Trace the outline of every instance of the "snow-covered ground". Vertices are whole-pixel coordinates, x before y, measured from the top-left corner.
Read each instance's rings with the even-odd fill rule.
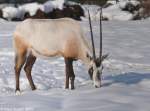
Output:
[[[86,70],[85,66],[79,61],[74,63],[76,78],[75,84],[76,88],[75,90],[64,90],[64,79],[65,75],[64,68],[64,62],[63,58],[39,59],[37,60],[32,73],[34,81],[37,87],[37,91],[31,91],[27,80],[25,76],[24,71],[21,72],[21,87],[22,93],[20,96],[16,96],[14,91],[15,89],[15,77],[13,67],[14,69],[14,53],[12,47],[12,34],[17,22],[10,22],[0,21],[0,111],[66,111],[150,111],[150,61],[150,37],[149,39],[150,31],[149,29],[150,25],[149,20],[145,21],[126,22],[116,21],[103,22],[103,36],[104,38],[103,43],[104,49],[104,53],[109,53],[109,58],[104,63],[105,68],[103,72],[102,88],[94,88]],[[98,53],[99,39],[99,33],[98,22],[94,21],[93,24],[95,41]],[[84,29],[88,39],[90,38],[88,21],[81,22]]]

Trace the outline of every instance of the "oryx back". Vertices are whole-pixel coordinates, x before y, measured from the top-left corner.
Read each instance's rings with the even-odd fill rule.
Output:
[[[20,41],[24,42],[25,45],[28,49],[28,51],[32,51],[36,57],[38,54],[46,56],[57,56],[72,57],[77,58],[80,56],[82,47],[85,42],[80,26],[78,22],[72,19],[67,18],[64,18],[60,19],[48,20],[34,19],[28,19],[24,21],[18,25],[14,34],[14,40],[17,39]]]

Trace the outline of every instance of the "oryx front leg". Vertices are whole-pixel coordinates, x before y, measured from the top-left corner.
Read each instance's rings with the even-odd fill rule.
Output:
[[[32,68],[36,60],[36,57],[31,54],[30,54],[27,59],[26,62],[24,69],[26,73],[26,75],[30,84],[30,85],[32,89],[33,90],[37,89],[36,88],[33,81],[31,74]]]
[[[74,89],[74,83],[75,77],[73,67],[73,59],[69,58],[65,58],[65,62],[66,66],[65,65],[66,69],[66,75],[65,88],[68,89],[69,87],[69,80],[70,78],[71,89]]]

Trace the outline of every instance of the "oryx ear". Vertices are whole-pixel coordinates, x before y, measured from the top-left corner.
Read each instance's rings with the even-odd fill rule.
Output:
[[[100,57],[96,59],[96,66],[99,67],[104,60],[108,58],[109,54],[106,54],[101,57],[103,58],[100,58]]]
[[[109,54],[106,54],[102,56],[102,62],[109,57]]]

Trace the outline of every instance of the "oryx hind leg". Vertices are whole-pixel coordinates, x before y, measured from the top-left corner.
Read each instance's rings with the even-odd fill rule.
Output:
[[[14,41],[15,55],[15,68],[14,66],[15,72],[16,86],[16,93],[20,92],[20,82],[19,84],[20,73],[23,66],[25,64],[27,52],[27,46],[25,42],[24,41],[20,36],[14,35]]]
[[[25,67],[24,65],[24,70],[26,73],[27,78],[28,78],[29,83],[33,91],[34,90],[36,89],[36,88],[33,81],[31,73],[32,69],[33,66],[36,60],[36,58],[33,54],[32,56],[32,53],[30,53],[26,60]]]
[[[65,58],[65,63],[66,67],[65,65],[66,69],[66,75],[65,88],[68,89],[69,87],[69,80],[70,78],[71,88],[72,89],[74,89],[74,84],[75,76],[73,68],[73,59],[71,58]]]
[[[20,86],[19,82],[20,74],[23,64],[24,65],[26,58],[26,50],[22,51],[24,50],[20,51],[22,52],[16,53],[15,60],[15,71],[16,85],[16,92],[19,91],[20,91]]]

